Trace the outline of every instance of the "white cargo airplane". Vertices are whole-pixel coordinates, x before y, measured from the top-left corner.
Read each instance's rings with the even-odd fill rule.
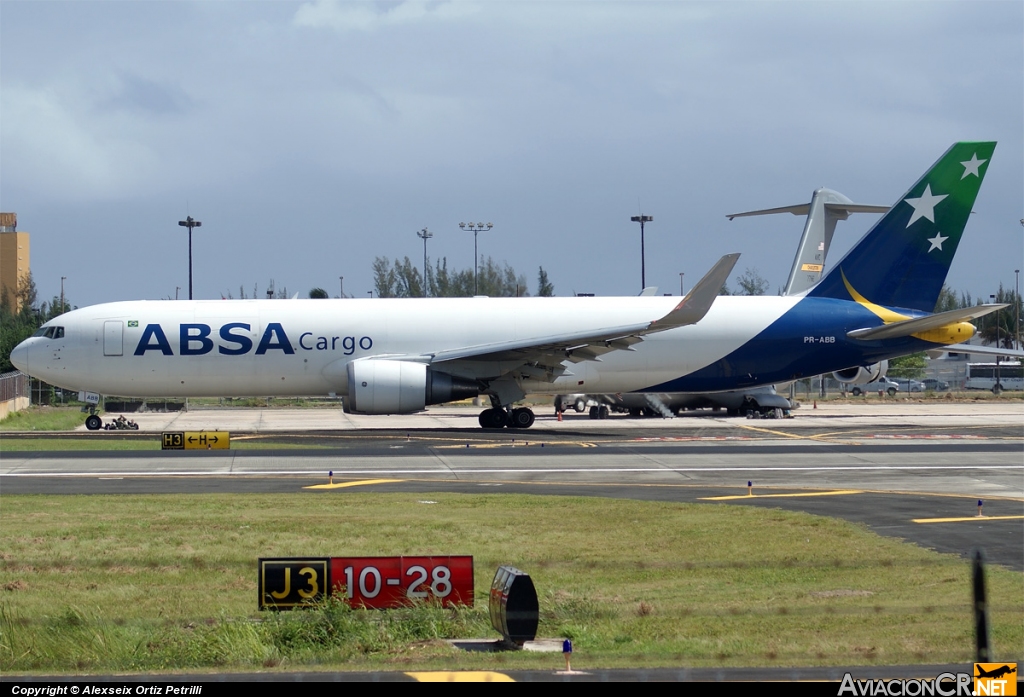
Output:
[[[528,428],[535,421],[532,410],[510,406],[527,393],[710,392],[772,384],[879,362],[893,357],[966,341],[976,330],[968,321],[1006,306],[992,304],[931,315],[995,147],[995,142],[964,142],[953,145],[824,278],[807,293],[785,297],[717,297],[739,255],[726,255],[681,301],[671,297],[140,301],[111,303],[75,310],[50,321],[12,351],[11,360],[21,371],[63,388],[122,396],[219,396],[344,395],[347,411],[369,414],[411,413],[430,405],[486,393],[494,405],[480,414],[480,426]],[[86,425],[99,429],[100,419],[93,413]]]

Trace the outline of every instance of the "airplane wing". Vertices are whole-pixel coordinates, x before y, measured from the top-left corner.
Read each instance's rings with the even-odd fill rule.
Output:
[[[1020,359],[1024,358],[1024,350],[1000,348],[995,346],[990,346],[966,344],[955,344],[944,346],[940,349],[926,351],[930,358],[937,358],[946,352],[999,356]]]
[[[1006,304],[986,304],[967,308],[963,308],[916,318],[893,322],[878,327],[859,329],[848,332],[847,336],[854,339],[869,340],[886,339],[907,336],[925,331],[942,327],[948,324],[965,321],[981,317],[1010,306]]]
[[[706,315],[739,258],[740,254],[729,254],[721,258],[715,265],[669,313],[652,321],[570,334],[536,337],[514,341],[480,345],[440,351],[419,356],[385,356],[377,357],[393,360],[416,360],[434,365],[445,364],[445,371],[480,378],[492,378],[515,371],[527,377],[552,381],[557,377],[568,372],[563,362],[599,361],[602,354],[618,350],[631,350],[646,335],[696,323]]]

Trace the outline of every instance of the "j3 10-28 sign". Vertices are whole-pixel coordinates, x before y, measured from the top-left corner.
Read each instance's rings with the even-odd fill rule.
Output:
[[[259,560],[258,592],[260,609],[289,609],[323,601],[327,595],[346,600],[353,608],[381,609],[404,607],[421,602],[437,603],[444,607],[473,604],[473,564],[471,556],[405,556],[399,557],[273,558]]]

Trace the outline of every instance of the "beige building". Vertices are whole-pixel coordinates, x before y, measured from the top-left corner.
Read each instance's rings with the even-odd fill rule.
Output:
[[[17,218],[16,213],[0,213],[0,282],[1,294],[5,294],[8,300],[8,305],[13,312],[18,312],[20,308],[17,290],[22,281],[29,273],[30,267],[29,244],[29,233],[17,231]]]

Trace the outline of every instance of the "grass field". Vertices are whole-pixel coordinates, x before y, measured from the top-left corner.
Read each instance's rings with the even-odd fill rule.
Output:
[[[486,595],[496,566],[509,562],[531,574],[541,599],[541,636],[574,638],[574,667],[753,665],[840,665],[969,662],[974,644],[968,563],[886,538],[840,520],[759,508],[516,495],[374,494],[352,492],[280,495],[0,496],[0,670],[6,673],[237,669],[269,669],[557,668],[559,654],[459,652],[441,639],[497,636],[487,620]],[[271,556],[386,556],[404,554],[473,554],[476,606],[459,612],[426,607],[390,612],[354,611],[333,603],[315,610],[276,614],[257,612],[256,559]],[[1019,659],[1024,641],[1024,574],[990,567],[988,580],[996,661]]]
[[[72,430],[84,423],[85,416],[78,408],[70,407],[31,407],[25,410],[13,412],[0,421],[0,433],[7,431],[63,431]]]

